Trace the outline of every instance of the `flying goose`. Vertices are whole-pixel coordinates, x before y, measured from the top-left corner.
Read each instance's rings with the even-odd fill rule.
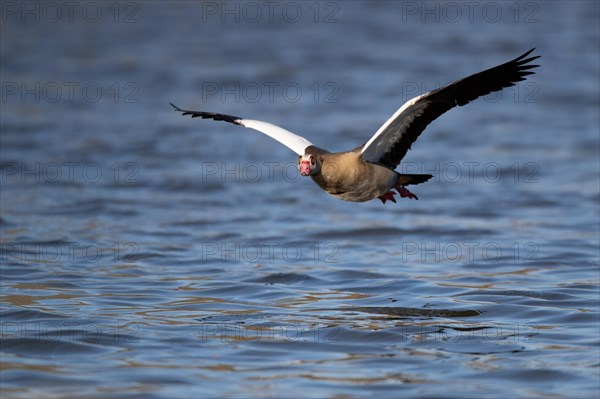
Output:
[[[453,82],[445,86],[413,98],[402,105],[376,132],[366,143],[350,151],[333,153],[314,145],[306,139],[275,125],[266,122],[217,113],[186,110],[171,104],[175,110],[191,116],[228,122],[257,130],[280,142],[299,155],[298,162],[299,171],[302,176],[310,176],[317,185],[333,196],[346,201],[364,202],[378,197],[384,204],[388,200],[396,203],[392,189],[397,190],[401,197],[419,199],[405,187],[425,182],[433,176],[428,174],[399,174],[395,169],[427,125],[444,113],[457,105],[462,106],[477,98],[513,85],[517,82],[525,80],[525,76],[535,73],[530,70],[539,66],[528,64],[540,56],[527,57],[535,47],[514,60]]]

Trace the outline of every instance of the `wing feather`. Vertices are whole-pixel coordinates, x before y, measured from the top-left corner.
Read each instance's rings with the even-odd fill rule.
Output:
[[[276,140],[298,154],[303,155],[307,147],[313,145],[311,142],[304,138],[280,127],[266,122],[241,118],[237,116],[208,112],[185,110],[178,107],[171,103],[170,104],[175,110],[181,112],[183,116],[189,115],[193,118],[198,117],[205,119],[212,119],[218,121],[223,121],[239,125],[256,130]]]
[[[480,97],[513,85],[517,82],[525,80],[526,76],[535,73],[529,70],[540,66],[528,64],[540,56],[527,57],[535,47],[522,55],[508,62],[453,82],[439,89],[431,91],[407,101],[384,123],[364,146],[361,152],[361,158],[365,161],[383,164],[394,170],[427,125],[444,113],[456,106],[462,106]]]

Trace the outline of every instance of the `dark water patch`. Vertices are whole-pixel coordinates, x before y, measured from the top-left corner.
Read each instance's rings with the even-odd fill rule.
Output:
[[[386,236],[384,237],[393,236],[397,236],[405,234],[405,231],[401,229],[390,227],[382,227],[380,228],[365,228],[350,230],[345,230],[341,231],[331,230],[314,234],[315,238],[337,239],[352,238],[371,237]]]
[[[19,226],[8,219],[5,217],[0,217],[0,228],[11,228],[17,226]]]
[[[341,269],[343,270],[338,270],[326,272],[322,273],[323,277],[326,277],[340,284],[351,282],[362,281],[369,281],[375,279],[379,279],[388,278],[388,276],[380,273],[372,272],[360,271],[348,269]]]
[[[345,307],[341,309],[346,312],[351,311],[375,314],[380,314],[398,317],[416,318],[425,317],[429,318],[434,317],[462,318],[465,317],[476,317],[480,315],[482,311],[467,309],[463,310],[441,309],[422,309],[414,308],[392,307]]]
[[[142,230],[134,229],[127,232],[133,236],[137,236],[142,237],[149,239],[151,237],[155,237],[162,238],[167,237],[174,238],[180,238],[189,237],[191,234],[191,232],[187,230],[162,229],[148,230],[149,229]]]
[[[211,266],[212,267],[204,267],[201,269],[201,273],[203,276],[208,275],[222,275],[228,272],[227,271],[227,270],[223,268],[219,268]],[[195,260],[192,260],[184,262],[181,263],[186,263],[193,266],[197,265],[197,261]]]
[[[581,376],[579,376],[568,371],[542,367],[541,368],[531,369],[513,369],[498,371],[491,371],[486,375],[480,378],[498,378],[502,380],[510,379],[516,381],[525,381],[533,384],[538,383],[547,385],[554,385],[559,384],[563,381],[567,381],[582,380]]]
[[[227,190],[228,189],[226,184],[218,182],[203,182],[201,183],[197,180],[168,179],[155,185],[155,188],[161,191],[168,192],[183,192],[203,194],[204,193],[214,193]],[[224,202],[226,202],[227,198],[224,198]]]
[[[544,197],[530,193],[526,196],[521,196],[517,198],[515,206],[532,207],[538,208],[545,207],[556,207],[560,205],[564,202],[564,199]],[[578,194],[571,196],[573,197],[578,196]]]
[[[3,121],[2,126],[3,135],[12,133],[21,134],[39,133],[54,129],[57,127],[57,123],[51,123],[47,122],[41,123],[14,123]]]
[[[189,228],[197,227],[201,227],[203,228],[208,226],[212,226],[216,224],[220,223],[220,221],[207,219],[205,220],[185,220],[170,222],[165,224],[165,226],[184,227],[191,227]]]
[[[34,338],[4,338],[1,340],[3,352],[21,355],[38,356],[55,356],[88,354],[97,354],[107,351],[102,346],[88,343],[69,341],[65,341],[54,339],[49,340],[42,337]],[[113,340],[112,336],[109,340]]]
[[[92,199],[84,201],[76,201],[66,204],[51,206],[44,210],[44,213],[50,215],[84,215],[101,214],[107,212],[108,206],[106,200],[97,198],[99,199]]]
[[[90,377],[74,376],[72,373],[70,377],[66,375],[67,369],[49,372],[35,370],[35,367],[29,367],[34,370],[22,369],[9,369],[3,372],[2,380],[6,388],[24,386],[29,386],[32,380],[39,384],[43,384],[48,391],[55,391],[57,395],[61,396],[65,389],[73,389],[74,386],[79,386],[77,392],[82,392],[88,387],[94,384],[94,379]],[[25,391],[22,389],[16,392],[16,397],[30,397],[41,393],[33,387],[29,387]]]
[[[596,284],[582,283],[565,283],[567,284],[560,284],[567,289],[584,290],[588,291],[597,292],[600,286]]]
[[[525,347],[521,345],[501,342],[474,342],[471,339],[470,342],[459,343],[455,342],[450,343],[442,347],[438,348],[441,352],[466,354],[473,355],[486,355],[516,353],[525,352]]]
[[[242,236],[238,233],[232,232],[223,232],[207,231],[209,232],[204,232],[205,236],[213,242],[216,241],[223,241],[230,240],[233,238],[237,238]]]
[[[133,182],[128,181],[124,182],[120,181],[114,181],[106,183],[103,185],[108,189],[114,189],[131,190],[147,188],[147,184],[144,182],[138,181],[140,182],[132,181]]]
[[[9,242],[5,247],[7,253],[19,252],[30,253],[35,253],[29,250],[29,248],[48,247],[58,247],[68,245],[76,244],[76,242],[62,239],[49,239],[47,240],[41,240],[31,241],[25,240],[18,242]]]
[[[45,312],[40,310],[26,309],[13,309],[1,312],[0,313],[0,317],[4,322],[9,321],[25,321],[43,319],[61,319],[65,317],[61,315],[53,313]]]

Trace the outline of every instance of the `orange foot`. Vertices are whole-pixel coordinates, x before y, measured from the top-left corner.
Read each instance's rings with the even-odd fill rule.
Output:
[[[378,197],[382,202],[384,205],[387,200],[393,201],[392,202],[396,203],[396,201],[394,197],[395,193],[393,191],[389,191],[384,194]]]
[[[409,198],[413,198],[417,200],[418,200],[418,197],[403,186],[395,186],[396,189],[402,198],[408,197]]]

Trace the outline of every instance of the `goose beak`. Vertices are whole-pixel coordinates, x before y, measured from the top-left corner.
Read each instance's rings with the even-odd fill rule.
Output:
[[[310,163],[307,161],[303,161],[300,163],[299,170],[301,175],[304,176],[308,176],[310,173],[311,168],[310,167]]]

